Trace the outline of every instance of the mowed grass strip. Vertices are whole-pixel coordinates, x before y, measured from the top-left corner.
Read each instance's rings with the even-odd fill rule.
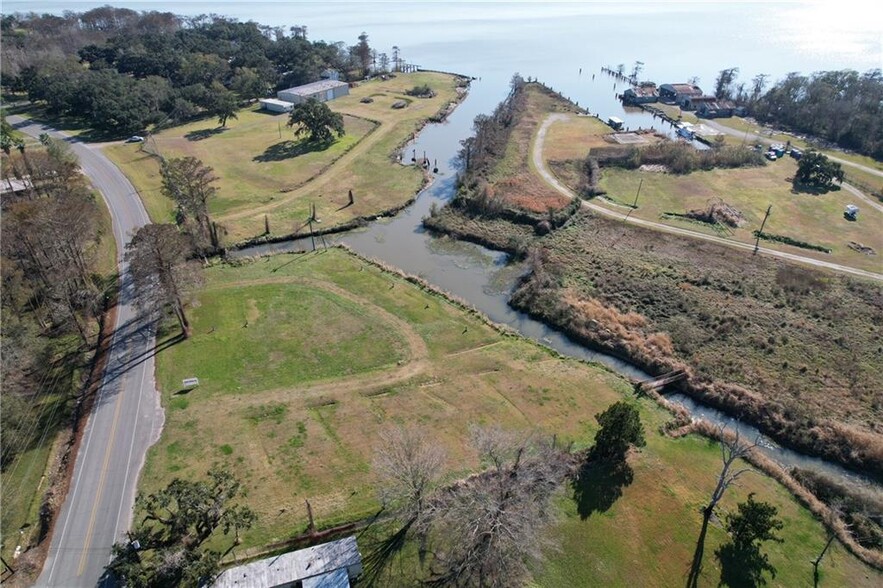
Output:
[[[590,149],[596,147],[609,147],[617,145],[605,140],[604,136],[614,133],[610,127],[596,118],[588,116],[571,116],[564,120],[558,121],[552,124],[547,131],[543,156],[547,161],[584,160]]]
[[[307,520],[304,500],[308,498],[320,527],[372,515],[379,506],[373,488],[372,462],[384,428],[401,424],[418,427],[447,453],[448,479],[460,478],[479,467],[465,442],[470,424],[497,425],[510,429],[556,433],[561,442],[587,447],[597,428],[593,415],[630,393],[631,384],[603,369],[564,358],[521,338],[505,336],[487,325],[480,317],[336,248],[323,253],[278,256],[235,267],[219,266],[207,270],[207,288],[196,297],[194,337],[158,354],[157,367],[167,419],[160,442],[150,451],[140,490],[149,491],[163,486],[175,477],[197,478],[212,464],[225,464],[246,483],[246,502],[260,514],[258,526],[246,533],[237,554],[304,532]],[[571,501],[569,488],[562,489],[560,522],[553,531],[561,549],[549,551],[549,564],[535,576],[537,586],[588,585],[678,585],[688,566],[700,520],[699,507],[715,481],[718,448],[695,436],[675,441],[661,436],[657,429],[669,416],[647,400],[638,401],[649,445],[631,458],[635,480],[618,497],[610,481],[598,480],[599,492],[613,491],[608,505],[583,518]],[[247,329],[239,322],[245,313],[295,304],[287,287],[294,284],[322,295],[359,300],[365,315],[393,317],[410,325],[405,339],[417,333],[426,348],[423,358],[409,356],[386,367],[350,376],[345,358],[338,361],[337,376],[318,381],[286,372],[265,389],[225,390],[213,382],[184,395],[176,394],[182,360],[196,364],[219,350],[198,346],[200,337],[223,337],[232,357],[254,344],[253,331],[267,328],[255,314]],[[807,576],[808,561],[825,542],[824,529],[772,480],[756,473],[731,492],[723,506],[729,510],[751,490],[780,508],[786,543],[769,549],[783,585],[800,585]],[[873,585],[880,576],[835,545],[829,556],[831,584]],[[278,332],[328,330],[327,346],[346,333],[333,329],[335,318],[314,313],[290,312],[274,315]],[[718,525],[708,533],[705,585],[716,584],[717,574],[712,552],[725,536]],[[209,324],[198,316],[231,311],[216,298],[225,293],[239,300],[230,319]],[[264,369],[263,358],[254,358],[251,364],[226,366],[232,372]],[[303,357],[290,350],[283,363],[302,362]],[[217,538],[218,548],[226,548],[230,538]]]

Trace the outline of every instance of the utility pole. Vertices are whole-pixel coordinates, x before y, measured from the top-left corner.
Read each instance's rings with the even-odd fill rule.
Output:
[[[768,218],[771,212],[772,205],[770,204],[767,210],[764,218],[762,222],[761,226],[756,235],[756,241],[755,245],[754,254],[756,254],[759,250],[759,241],[761,236],[763,232],[763,229]]]
[[[637,205],[638,199],[642,185],[643,181],[643,177],[639,183],[639,187],[638,187],[635,199],[633,204],[633,208],[637,208]]]
[[[813,570],[814,587],[818,588],[820,576],[819,571],[819,566],[822,559],[835,538],[835,534],[833,532],[829,532],[829,537],[827,542],[825,546],[822,551],[816,559],[811,561],[814,571]]]

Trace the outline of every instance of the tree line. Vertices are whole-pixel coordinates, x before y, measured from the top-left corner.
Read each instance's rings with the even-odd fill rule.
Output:
[[[721,70],[715,80],[715,97],[733,100],[749,107],[749,111],[759,122],[774,124],[795,132],[807,134],[845,149],[849,149],[879,159],[883,159],[883,74],[880,69],[872,69],[862,74],[854,70],[822,71],[807,75],[794,72],[788,74],[766,91],[769,76],[765,74],[756,75],[749,84],[737,81],[739,69],[734,67]]]
[[[391,59],[369,47],[367,33],[362,33],[355,45],[308,40],[306,26],[272,27],[217,16],[180,17],[168,12],[143,12],[106,6],[81,13],[67,12],[62,16],[36,13],[5,15],[0,20],[2,40],[2,84],[4,91],[26,92],[30,100],[45,102],[49,114],[79,117],[100,132],[117,136],[134,133],[153,125],[175,124],[200,115],[216,116],[223,125],[241,103],[268,96],[271,91],[315,81],[326,68],[338,69],[347,80],[364,77],[370,70],[381,71],[389,67]],[[400,62],[396,49],[393,64]]]
[[[39,143],[26,141],[3,118],[0,136],[3,145],[2,180],[6,193],[2,196],[0,255],[0,272],[2,279],[0,302],[3,318],[2,380],[3,387],[0,466],[5,471],[20,454],[32,448],[61,422],[67,411],[67,404],[78,392],[87,363],[95,344],[107,288],[106,277],[99,274],[99,243],[108,237],[101,226],[99,204],[89,185],[80,173],[78,159],[66,143],[43,134]],[[42,410],[48,406],[56,407],[49,412]]]

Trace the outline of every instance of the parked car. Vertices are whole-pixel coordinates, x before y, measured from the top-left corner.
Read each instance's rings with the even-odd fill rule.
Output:
[[[773,151],[771,150],[767,152],[766,151],[765,155],[768,160],[773,161],[777,160],[777,154]]]
[[[144,137],[135,135],[130,137],[126,140],[127,143],[131,143],[142,142],[145,140]]]

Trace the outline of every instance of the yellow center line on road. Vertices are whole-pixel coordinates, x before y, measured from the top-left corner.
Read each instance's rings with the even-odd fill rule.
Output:
[[[96,516],[101,500],[110,457],[115,441],[115,435],[123,402],[121,398],[124,388],[121,383],[120,392],[116,399],[116,405],[109,439],[107,444],[103,463],[99,479],[98,486],[94,501],[87,532],[86,538],[82,548],[82,552],[77,573],[77,576],[81,576],[85,568],[88,553],[93,533]]]

